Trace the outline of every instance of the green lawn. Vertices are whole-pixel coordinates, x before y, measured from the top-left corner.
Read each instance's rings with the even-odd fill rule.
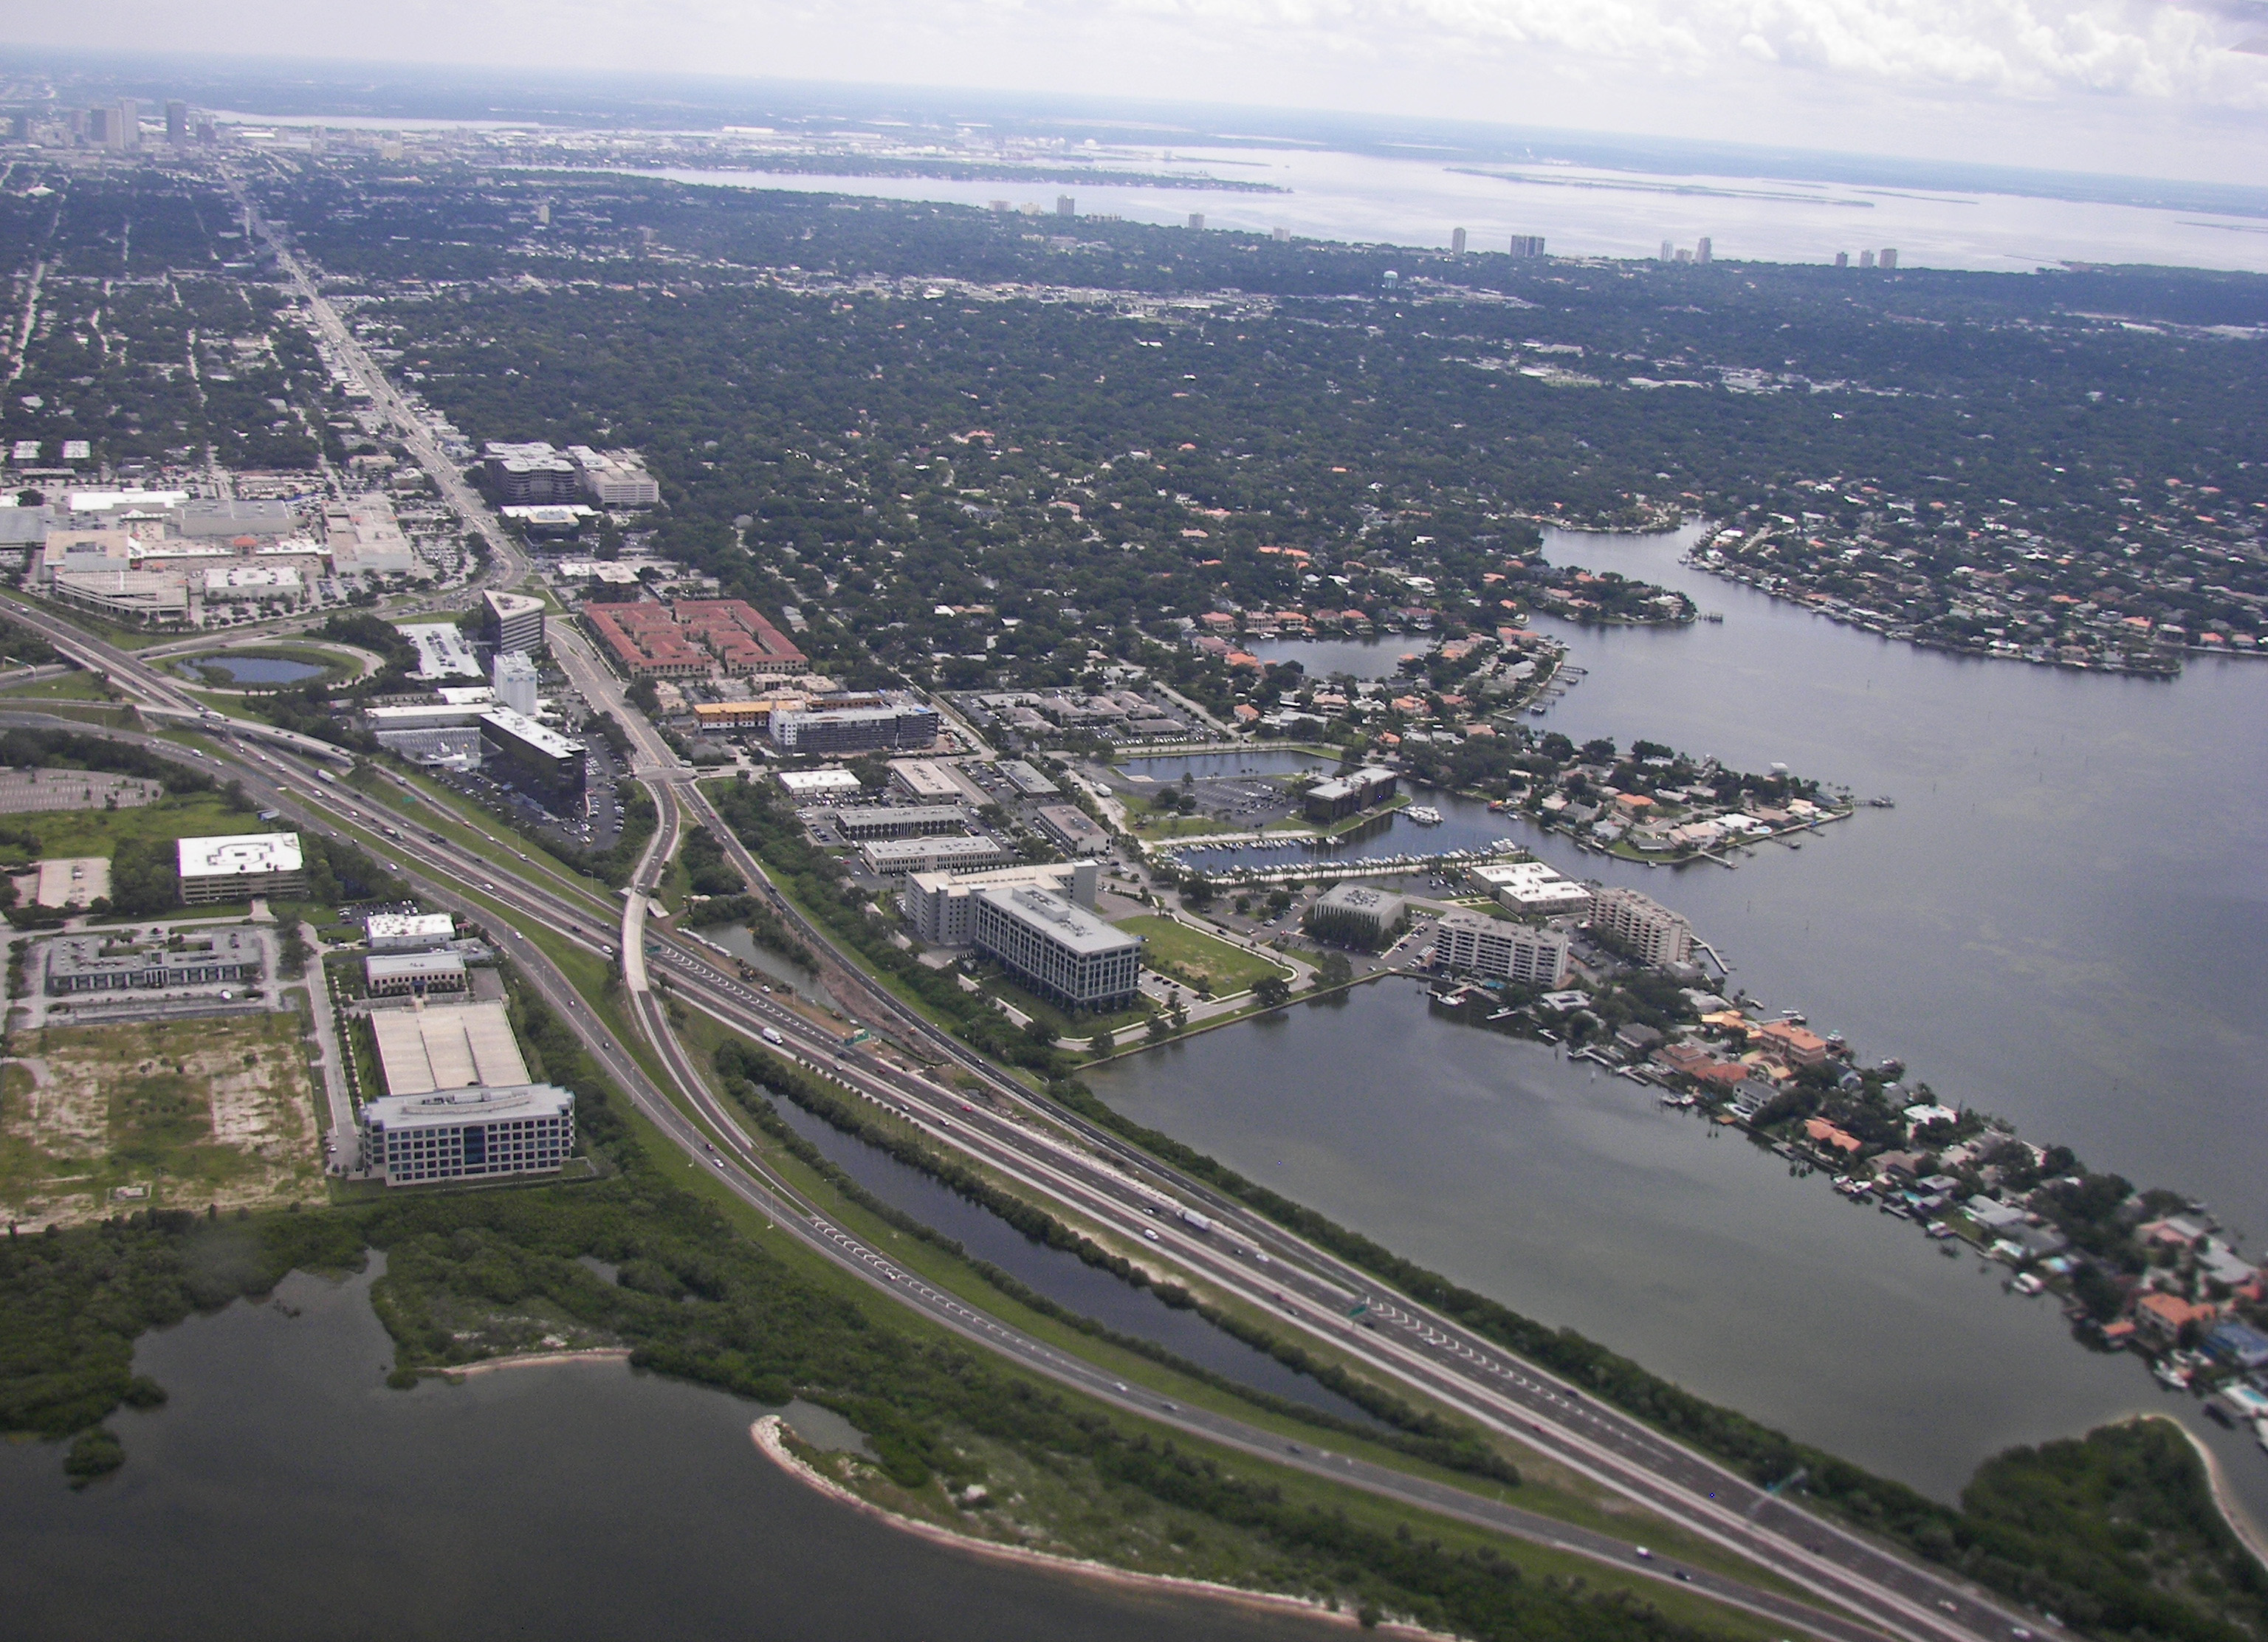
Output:
[[[44,857],[113,857],[120,842],[129,839],[167,840],[185,836],[207,836],[259,831],[266,825],[247,811],[233,808],[224,796],[211,793],[166,798],[148,806],[114,811],[86,810],[22,813],[0,818],[0,836],[36,844],[35,851],[24,843],[0,843],[0,860],[19,863]]]
[[[77,669],[62,676],[40,680],[0,690],[0,697],[11,701],[73,701],[107,702],[116,699],[107,685],[92,673]]]
[[[1289,971],[1264,958],[1170,918],[1157,915],[1141,915],[1118,921],[1116,927],[1145,939],[1145,965],[1194,988],[1202,983],[1217,998],[1241,991],[1270,975],[1288,976]]]

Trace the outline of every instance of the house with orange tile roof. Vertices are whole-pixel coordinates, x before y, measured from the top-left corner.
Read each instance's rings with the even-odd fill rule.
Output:
[[[2193,1322],[2202,1328],[2218,1319],[2219,1308],[2209,1303],[2190,1301],[2164,1291],[2152,1291],[2137,1300],[2132,1311],[2139,1330],[2165,1346],[2176,1344],[2184,1327]]]

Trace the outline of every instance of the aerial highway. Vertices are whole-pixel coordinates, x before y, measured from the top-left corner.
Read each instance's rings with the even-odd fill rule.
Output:
[[[436,887],[438,901],[491,924],[497,911],[601,953],[617,934],[631,1012],[683,1102],[702,1112],[711,1132],[751,1157],[754,1145],[681,1053],[649,978],[649,943],[686,1001],[743,1031],[774,1025],[802,1058],[863,1093],[919,1117],[937,1138],[1009,1174],[1035,1194],[1146,1245],[1208,1283],[1266,1309],[1385,1377],[1538,1450],[1707,1539],[1779,1572],[1821,1599],[1902,1636],[1953,1642],[2022,1638],[2028,1626],[1970,1587],[1820,1518],[1506,1352],[1206,1186],[1188,1178],[1010,1079],[871,985],[777,891],[645,724],[624,714],[662,821],[620,906],[563,887],[554,875],[518,868],[503,842],[468,865],[460,849],[363,814],[367,798],[330,789],[289,762],[304,750],[268,745],[238,761],[248,792],[313,824],[370,844],[394,868]],[[981,1080],[988,1101],[977,1108],[917,1071],[870,1057],[847,1057],[802,1019],[770,1005],[675,935],[648,936],[649,896],[689,816],[709,824],[742,872],[818,950],[831,953],[868,1021],[926,1057]],[[132,654],[85,637],[42,610],[26,615],[51,636],[70,637],[73,659],[103,668],[123,692],[172,717],[181,689]],[[631,1090],[678,1111],[543,961],[563,1012],[613,1047],[598,1057]],[[1164,1196],[1211,1219],[1219,1236],[1201,1237],[1147,1214]],[[534,944],[507,925],[505,947],[523,965],[541,959]],[[242,721],[215,719],[194,703],[202,729],[240,734]],[[1348,1322],[1355,1304],[1366,1304],[1368,1328]]]

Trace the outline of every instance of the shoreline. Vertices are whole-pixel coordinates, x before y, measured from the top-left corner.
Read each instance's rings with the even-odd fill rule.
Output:
[[[453,1366],[435,1366],[418,1369],[418,1374],[458,1380],[497,1371],[573,1363],[628,1362],[632,1354],[630,1347],[596,1347],[552,1351],[518,1353]]]
[[[2191,1431],[2179,1420],[2161,1413],[2146,1412],[2132,1417],[2142,1420],[2161,1420],[2172,1425],[2187,1440],[2205,1469],[2211,1494],[2217,1510],[2237,1539],[2264,1568],[2268,1570],[2268,1535],[2228,1489],[2217,1455]]]
[[[750,1425],[750,1438],[758,1450],[790,1476],[827,1497],[902,1531],[957,1550],[1002,1562],[1064,1573],[1108,1586],[1200,1597],[1356,1628],[1361,1624],[1354,1611],[1328,1609],[1313,1599],[1259,1591],[1181,1576],[1143,1572],[1087,1558],[1079,1558],[982,1539],[895,1513],[869,1500],[823,1474],[791,1451],[781,1438],[782,1417],[766,1414]],[[1373,1628],[1381,1633],[1450,1642],[1444,1635],[1388,1618]]]

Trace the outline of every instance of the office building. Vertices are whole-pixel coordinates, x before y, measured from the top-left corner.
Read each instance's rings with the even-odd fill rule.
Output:
[[[1881,249],[1878,255],[1877,264],[1880,269],[1887,270],[1895,269],[1897,266],[1898,252],[1895,247]]]
[[[188,105],[181,99],[169,99],[166,105],[166,137],[169,144],[179,146],[186,144],[189,137],[189,128]]]
[[[1387,944],[1399,933],[1404,923],[1405,903],[1402,896],[1352,880],[1337,884],[1320,896],[1305,915],[1305,928],[1317,939],[1340,945],[1373,950]]]
[[[361,1116],[362,1158],[389,1186],[559,1172],[574,1151],[573,1094],[557,1086],[523,1084],[506,1086],[474,1086],[411,1095],[388,1095],[365,1102]]]
[[[1514,235],[1510,238],[1509,247],[1510,255],[1516,259],[1540,258],[1545,254],[1544,247],[1545,243],[1543,236]]]
[[[1112,1011],[1130,1006],[1138,995],[1142,941],[1104,923],[1099,917],[1047,890],[1028,886],[1020,887],[995,887],[978,891],[974,904],[973,943],[979,952],[1000,962],[1027,988],[1071,1010]]]
[[[1484,914],[1462,911],[1445,915],[1435,926],[1434,961],[1440,967],[1543,989],[1556,989],[1566,979],[1570,941],[1565,933],[1495,918]]]
[[[538,705],[539,673],[534,662],[526,652],[518,650],[497,652],[492,664],[491,680],[496,704],[527,718],[534,718]]]
[[[878,840],[860,846],[860,854],[867,871],[880,877],[899,877],[916,873],[976,871],[1003,865],[1010,859],[1009,852],[990,838],[963,834]]]
[[[585,492],[580,470],[575,462],[546,442],[489,441],[482,448],[482,467],[488,481],[502,502],[512,505],[545,505],[577,503]]]
[[[405,951],[372,954],[364,959],[366,989],[370,997],[423,996],[433,993],[462,993],[468,990],[468,976],[463,958],[454,953]]]
[[[775,712],[770,725],[770,739],[782,752],[810,756],[837,756],[877,750],[927,751],[935,745],[942,722],[936,710],[909,700],[873,707]]]
[[[182,902],[190,905],[238,901],[255,896],[289,895],[305,893],[306,880],[301,840],[298,833],[271,833],[178,839],[177,866]]]
[[[1834,266],[1837,269],[1847,269],[1849,265],[1849,253],[1837,251],[1835,254]]]
[[[238,563],[206,569],[202,574],[202,594],[207,602],[298,603],[306,597],[306,586],[301,571],[296,567]]]
[[[1022,865],[971,873],[920,873],[909,875],[902,903],[909,924],[926,945],[943,946],[965,946],[974,939],[975,897],[985,888],[1040,887],[1057,895],[1089,911],[1095,910],[1100,864],[1089,861]]]
[[[1467,878],[1473,887],[1516,914],[1551,916],[1587,912],[1593,897],[1587,887],[1567,879],[1543,862],[1531,861],[1513,863],[1488,863],[1469,868]]]
[[[1059,794],[1060,788],[1028,762],[1020,760],[1003,760],[997,765],[999,774],[1024,797],[1047,797]]]
[[[631,508],[656,506],[660,501],[659,489],[635,453],[625,451],[600,452],[585,445],[571,445],[566,455],[577,466],[584,490],[601,508]]]
[[[1712,239],[1705,235],[1697,239],[1693,260],[1697,263],[1707,263],[1712,261]]]
[[[1450,248],[1453,254],[1462,255],[1466,252],[1468,240],[1467,232],[1462,226],[1453,229]]]
[[[933,760],[894,760],[889,766],[891,784],[917,802],[946,803],[960,801],[966,794],[946,766]]]
[[[1859,266],[1861,269],[1873,269],[1875,265],[1875,251],[1867,248],[1859,253]]]
[[[482,606],[482,637],[498,652],[515,651],[532,653],[544,647],[546,607],[541,600],[527,595],[484,591]]]
[[[843,837],[850,842],[925,836],[965,831],[970,820],[967,811],[957,806],[862,806],[835,809],[825,813]]]
[[[237,930],[200,935],[186,932],[177,939],[137,940],[130,930],[105,935],[65,937],[44,943],[40,953],[44,972],[43,990],[48,996],[65,997],[91,992],[153,992],[197,986],[254,983],[264,976],[265,945],[254,931]]]
[[[1640,892],[1614,886],[1601,890],[1594,895],[1588,921],[1592,930],[1611,945],[1641,962],[1653,967],[1690,961],[1693,936],[1688,920]]]
[[[416,651],[418,665],[413,676],[424,682],[438,682],[458,677],[479,681],[483,674],[465,633],[452,622],[397,624],[397,630]]]
[[[1395,772],[1381,766],[1363,767],[1348,776],[1326,780],[1309,789],[1303,798],[1303,813],[1310,821],[1329,823],[1392,799],[1395,793],[1397,780]]]
[[[586,751],[584,742],[565,736],[512,709],[499,708],[480,715],[482,747],[493,773],[505,784],[515,785],[556,803],[581,795],[585,784]]]
[[[1041,832],[1061,848],[1074,856],[1107,854],[1111,847],[1108,831],[1073,804],[1042,806],[1035,814],[1035,820]]]
[[[415,952],[447,945],[454,939],[453,917],[446,912],[432,914],[372,914],[365,921],[365,942],[372,953]]]
[[[1673,261],[1675,254],[1673,242],[1666,239],[1660,242],[1659,260],[1664,262]]]
[[[1056,213],[1060,218],[1070,218],[1075,216],[1075,208],[1074,196],[1068,195],[1060,195],[1057,200]]]
[[[1187,226],[1192,231],[1203,231],[1205,225],[1205,217],[1203,212],[1190,212],[1187,219]]]

